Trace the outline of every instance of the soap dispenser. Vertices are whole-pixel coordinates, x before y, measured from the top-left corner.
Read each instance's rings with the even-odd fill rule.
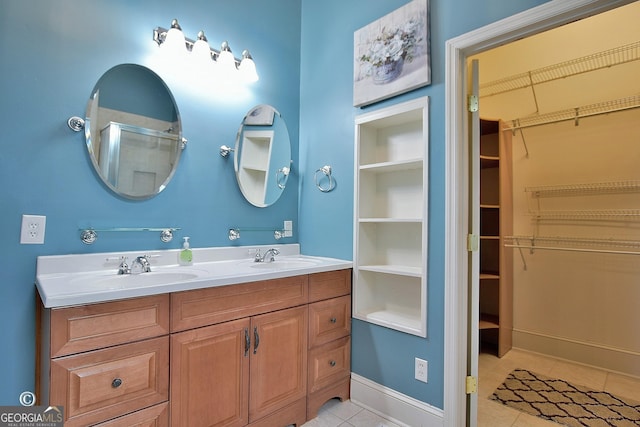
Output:
[[[189,237],[184,237],[183,247],[179,254],[178,260],[180,265],[191,265],[193,260],[192,251],[190,248],[189,239]]]

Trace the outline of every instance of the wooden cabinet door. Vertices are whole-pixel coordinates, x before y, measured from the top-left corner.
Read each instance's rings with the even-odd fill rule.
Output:
[[[249,397],[250,407],[249,418],[250,422],[257,420],[274,411],[292,403],[306,396],[307,386],[307,329],[308,309],[306,305],[253,317],[251,323],[252,338],[251,359],[251,385]]]
[[[250,320],[246,318],[207,327],[171,334],[171,415],[172,425],[193,427],[204,426],[243,426],[248,424],[249,362],[252,349],[249,344],[250,332]]]

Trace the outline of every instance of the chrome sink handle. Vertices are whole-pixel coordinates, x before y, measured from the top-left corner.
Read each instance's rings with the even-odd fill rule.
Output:
[[[118,268],[118,270],[117,274],[120,275],[130,274],[132,272],[131,271],[127,263],[127,257],[123,255],[120,259],[121,262]]]

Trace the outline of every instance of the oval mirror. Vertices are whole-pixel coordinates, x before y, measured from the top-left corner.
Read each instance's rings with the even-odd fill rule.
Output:
[[[109,69],[97,82],[92,92],[87,106],[85,128],[86,143],[94,168],[106,186],[117,194],[125,198],[142,200],[153,197],[166,187],[176,170],[183,147],[180,117],[173,96],[161,78],[148,68],[133,64],[122,64]]]
[[[285,121],[274,107],[267,105],[258,105],[249,111],[241,123],[236,140],[234,163],[237,181],[242,193],[247,201],[257,207],[268,207],[278,200],[286,186],[290,171],[291,159],[291,150],[289,134]]]

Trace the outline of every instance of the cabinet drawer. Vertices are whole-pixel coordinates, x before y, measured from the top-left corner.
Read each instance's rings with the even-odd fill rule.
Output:
[[[96,427],[169,427],[168,408],[168,404],[167,402],[132,413],[97,425]]]
[[[348,295],[341,297],[317,302],[309,305],[309,348],[315,347],[345,336],[350,335],[351,325],[351,297]]]
[[[312,393],[330,385],[350,375],[350,337],[345,337],[316,348],[309,351],[308,364],[308,392]]]
[[[65,409],[65,426],[86,425],[106,420],[168,400],[169,370],[169,336],[153,339],[51,360],[51,378],[50,405],[63,405]]]
[[[169,334],[169,295],[158,295],[154,296],[74,307],[50,310],[50,353],[51,357],[57,357],[159,336]]]
[[[298,276],[255,282],[173,293],[171,297],[171,331],[179,331],[219,323],[304,304],[308,302],[308,275]]]
[[[352,273],[351,269],[341,270],[311,274],[309,277],[309,302],[313,302],[325,299],[337,297],[351,293],[351,279]]]

